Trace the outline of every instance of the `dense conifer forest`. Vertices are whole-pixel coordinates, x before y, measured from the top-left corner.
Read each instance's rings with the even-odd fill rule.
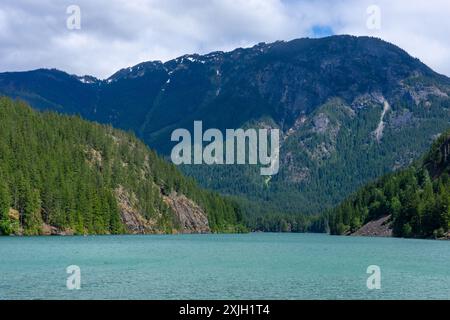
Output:
[[[418,161],[408,168],[388,175],[366,186],[350,197],[339,206],[328,213],[329,226],[331,234],[347,234],[355,231],[365,223],[389,215],[393,230],[393,236],[404,237],[439,238],[444,236],[448,233],[450,225],[450,130],[442,134],[422,160]]]
[[[131,134],[102,125],[85,121],[76,116],[63,116],[55,113],[34,111],[24,103],[11,100],[7,98],[0,98],[0,234],[14,234],[37,235],[43,233],[44,226],[51,226],[60,230],[69,230],[75,234],[116,234],[128,232],[121,218],[121,213],[118,207],[117,191],[121,188],[133,196],[133,202],[144,218],[154,222],[155,232],[165,232],[182,231],[172,210],[163,197],[173,192],[184,195],[197,204],[206,212],[211,232],[232,232],[246,229],[241,226],[241,214],[236,204],[213,193],[199,189],[193,179],[184,177],[175,166],[167,163]]]

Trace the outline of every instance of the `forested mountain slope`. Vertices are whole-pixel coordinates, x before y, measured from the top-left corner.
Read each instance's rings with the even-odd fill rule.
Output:
[[[330,212],[328,217],[331,234],[344,234],[357,231],[362,225],[381,218],[386,217],[385,223],[391,227],[394,236],[405,237],[420,237],[429,238],[450,237],[448,232],[450,227],[450,131],[446,131],[433,145],[431,149],[424,158],[408,168],[386,176],[373,183],[369,184],[345,201],[338,207]]]
[[[23,103],[0,97],[0,234],[102,234],[135,233],[210,232],[232,232],[241,230],[240,213],[235,204],[215,194],[201,190],[192,179],[184,177],[175,166],[167,163],[132,135],[110,127],[88,122],[76,116],[68,117],[49,112],[41,113],[34,111]]]
[[[242,127],[280,128],[282,133],[279,174],[269,179],[260,175],[258,168],[251,166],[183,166],[182,170],[193,177],[204,187],[241,198],[248,214],[254,222],[262,214],[276,216],[280,214],[318,213],[333,207],[364,184],[392,171],[405,167],[418,158],[430,147],[436,136],[450,127],[450,79],[438,74],[400,48],[378,39],[368,37],[335,36],[319,39],[299,39],[287,42],[281,41],[228,52],[215,52],[205,55],[187,55],[164,63],[156,61],[143,63],[119,71],[106,80],[73,76],[57,70],[38,70],[27,72],[0,74],[0,93],[24,99],[37,108],[79,114],[85,118],[133,131],[149,145],[163,155],[167,156],[174,144],[170,139],[171,132],[178,128],[193,129],[193,120],[202,120],[204,128],[232,129]]]

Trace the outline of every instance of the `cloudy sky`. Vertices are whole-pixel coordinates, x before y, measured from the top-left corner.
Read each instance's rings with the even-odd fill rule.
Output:
[[[425,0],[266,0],[95,0],[2,0],[0,4],[0,71],[15,71],[42,68],[56,68],[79,75],[90,74],[104,79],[119,69],[149,60],[168,60],[187,53],[202,53],[251,46],[257,43],[306,37],[318,37],[335,34],[369,35],[379,37],[401,47],[439,72],[450,76],[450,0]],[[70,26],[77,26],[72,11],[66,11],[70,5],[77,5],[81,12],[80,29],[67,28],[67,19]],[[380,10],[379,20],[377,14],[372,5],[376,5]]]

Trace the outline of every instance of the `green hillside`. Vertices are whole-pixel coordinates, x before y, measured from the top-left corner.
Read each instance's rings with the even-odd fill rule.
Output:
[[[132,135],[109,127],[85,121],[77,117],[62,116],[54,113],[38,113],[23,103],[0,97],[0,234],[22,234],[31,235],[55,233],[60,234],[170,233],[175,232],[228,232],[240,230],[240,213],[233,203],[215,194],[201,190],[192,179],[185,178],[175,166],[167,163]]]
[[[390,216],[389,221],[392,226],[393,236],[404,237],[415,237],[428,238],[444,237],[449,232],[450,224],[450,130],[439,137],[425,157],[420,161],[406,169],[386,176],[366,186],[329,213],[330,232],[334,234],[344,234],[354,232],[364,224],[384,216]]]

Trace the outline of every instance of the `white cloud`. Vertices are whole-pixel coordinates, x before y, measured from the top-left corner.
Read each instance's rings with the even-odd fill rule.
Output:
[[[28,70],[43,67],[52,67],[78,74],[90,74],[104,78],[121,68],[149,60],[167,60],[188,53],[205,53],[217,50],[229,50],[241,46],[249,46],[262,41],[286,40],[313,35],[311,30],[315,26],[329,27],[337,34],[371,35],[380,37],[401,47],[439,72],[450,75],[450,44],[448,39],[450,27],[450,3],[446,0],[436,0],[427,2],[420,0],[371,0],[337,0],[305,1],[283,0],[106,0],[95,1],[83,0],[43,0],[38,2],[29,0],[2,0],[0,7],[0,71]],[[368,30],[366,26],[366,8],[372,4],[380,5],[382,24],[381,30]],[[81,11],[81,30],[67,30],[66,25],[66,7],[72,4],[80,5]]]
[[[348,33],[356,35],[371,35],[376,36],[393,43],[404,49],[413,56],[420,59],[436,71],[450,76],[450,43],[449,39],[450,21],[450,2],[446,0],[422,1],[418,0],[408,1],[391,1],[387,0],[371,1],[366,0],[355,3],[352,10],[345,10],[344,0],[336,12],[344,12],[342,26],[334,30],[338,33]],[[360,12],[372,3],[377,4],[381,10],[381,30],[368,30],[362,22],[362,18],[352,14],[353,11]]]

